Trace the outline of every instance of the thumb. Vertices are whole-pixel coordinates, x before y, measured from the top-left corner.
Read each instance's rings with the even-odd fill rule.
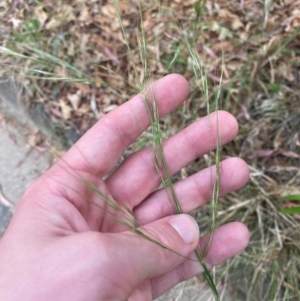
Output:
[[[143,238],[138,234],[131,232],[126,232],[115,234],[104,234],[109,240],[108,244],[106,240],[105,248],[109,247],[112,260],[109,264],[110,266],[109,272],[127,271],[126,278],[126,287],[133,289],[146,280],[169,272],[178,266],[194,251],[198,244],[199,238],[199,229],[195,220],[188,215],[183,215],[170,216],[146,225],[138,229],[143,233],[155,241],[151,243],[147,238]],[[168,247],[168,249],[158,245],[155,242],[158,242]],[[112,276],[119,276],[117,275],[109,275]]]

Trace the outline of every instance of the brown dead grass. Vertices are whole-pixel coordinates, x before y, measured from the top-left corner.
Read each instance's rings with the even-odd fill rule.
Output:
[[[299,258],[300,251],[299,240],[300,226],[298,217],[284,216],[278,212],[282,205],[279,201],[280,196],[300,192],[300,142],[299,77],[300,55],[299,49],[300,39],[300,1],[285,0],[272,2],[251,0],[221,1],[211,1],[206,2],[206,9],[195,29],[195,40],[199,55],[208,74],[212,101],[219,82],[220,67],[223,63],[222,107],[236,116],[241,130],[236,140],[223,148],[223,157],[240,156],[248,162],[251,172],[251,180],[247,187],[222,199],[222,208],[219,214],[220,223],[241,219],[252,231],[250,247],[223,268],[235,293],[239,291],[250,300],[299,300]],[[137,91],[137,83],[113,6],[111,1],[83,1],[77,0],[52,2],[44,0],[39,2],[32,1],[0,0],[0,32],[3,38],[0,45],[36,59],[32,61],[0,55],[4,73],[23,78],[31,90],[30,104],[43,103],[53,122],[63,127],[71,127],[82,134],[99,118],[121,104]],[[191,26],[195,15],[194,0],[163,1],[158,16],[159,6],[151,1],[143,5],[143,25],[147,34],[151,78],[158,78],[164,75],[167,67]],[[171,69],[166,72],[180,72],[190,81],[191,94],[184,106],[163,120],[162,126],[170,136],[206,113],[205,99],[201,95],[201,82],[194,78],[188,50],[183,48]],[[120,8],[136,62],[140,61],[137,41],[138,27],[140,22],[137,1],[120,1]],[[87,78],[90,83],[58,80],[54,81],[41,79],[42,75],[31,69],[47,71],[62,77]],[[177,179],[193,174],[206,164],[203,160],[198,160],[177,175]],[[144,147],[147,143],[147,133],[132,147],[132,151]],[[55,62],[44,54],[37,53],[34,49],[40,49],[61,61]],[[142,81],[147,78],[142,66],[138,64]],[[60,62],[66,62],[75,68]]]

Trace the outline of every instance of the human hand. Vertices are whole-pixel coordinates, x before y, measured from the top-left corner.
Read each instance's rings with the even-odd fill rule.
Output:
[[[184,214],[175,216],[167,193],[163,190],[154,191],[161,182],[154,166],[152,148],[145,149],[131,155],[106,179],[101,180],[114,166],[127,147],[149,126],[148,116],[142,97],[138,95],[104,117],[64,156],[62,160],[34,182],[25,193],[7,230],[0,244],[0,300],[18,301],[41,300],[45,301],[114,300],[146,301],[156,298],[175,285],[203,271],[201,265],[195,261],[185,258],[189,256],[195,259],[193,252],[203,239],[199,237],[197,224],[192,218]],[[203,118],[164,142],[164,153],[172,175],[198,157],[207,153],[212,146],[216,146],[216,117]],[[250,237],[247,229],[242,223],[234,222],[221,227],[215,232],[206,260],[208,266],[212,267],[230,258],[245,248]],[[208,168],[174,185],[183,210],[186,214],[211,198],[210,184],[214,171]],[[119,204],[124,204],[132,210],[143,230],[150,234],[175,252],[169,251],[135,234],[118,222],[105,210],[101,210],[96,206],[105,207],[105,202],[94,192],[88,188],[83,178],[92,183],[110,199]],[[168,75],[157,82],[155,92],[160,115],[163,116],[181,104],[187,97],[189,90],[186,80],[178,75]],[[240,158],[230,158],[222,162],[220,194],[226,194],[241,187],[248,181],[248,167]],[[237,121],[228,113],[220,111],[218,116],[219,124],[219,140],[221,144],[227,143],[236,136],[238,129]]]

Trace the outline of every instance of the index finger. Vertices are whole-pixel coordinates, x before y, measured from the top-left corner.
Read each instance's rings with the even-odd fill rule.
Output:
[[[150,125],[148,114],[142,95],[139,94],[127,102],[111,112],[98,121],[69,151],[64,157],[64,160],[73,168],[78,171],[84,171],[91,172],[91,167],[98,175],[103,176],[113,168],[117,161],[131,143],[141,135]],[[188,82],[181,76],[176,74],[172,74],[158,80],[154,85],[154,89],[149,90],[147,95],[154,92],[160,117],[165,115],[180,105],[187,98],[189,91]]]

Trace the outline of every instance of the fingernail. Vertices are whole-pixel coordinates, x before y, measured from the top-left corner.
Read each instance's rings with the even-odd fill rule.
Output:
[[[170,225],[176,230],[186,244],[191,244],[195,242],[195,241],[199,239],[199,229],[197,224],[195,220],[190,216],[185,214],[181,214],[173,218],[169,221]]]

